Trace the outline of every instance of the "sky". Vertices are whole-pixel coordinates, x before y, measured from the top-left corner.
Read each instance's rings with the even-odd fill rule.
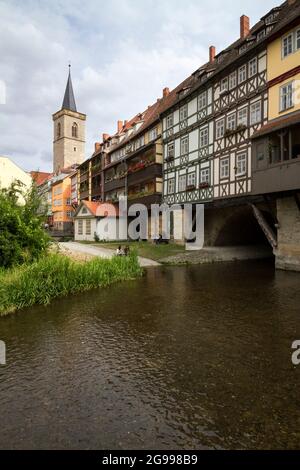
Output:
[[[208,60],[209,45],[216,45],[217,53],[229,45],[239,37],[239,19],[242,14],[250,16],[251,26],[273,7],[282,2],[273,0],[163,0],[0,0],[0,155],[8,156],[27,171],[33,170],[52,171],[52,153],[53,131],[52,114],[60,109],[66,85],[69,63],[71,61],[73,86],[78,111],[87,114],[86,159],[93,153],[94,143],[101,140],[102,133],[116,133],[117,120],[129,119],[160,98],[164,87],[173,88]]]

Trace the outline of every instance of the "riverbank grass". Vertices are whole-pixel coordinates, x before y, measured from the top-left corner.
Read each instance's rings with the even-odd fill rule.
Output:
[[[115,282],[134,279],[141,276],[143,272],[139,265],[137,254],[134,252],[127,257],[114,257],[110,259],[95,258],[85,263],[76,262],[65,256],[58,254],[49,254],[35,262],[8,270],[0,270],[0,316],[11,313],[23,308],[38,304],[49,304],[52,299],[63,296],[100,287],[106,287]]]

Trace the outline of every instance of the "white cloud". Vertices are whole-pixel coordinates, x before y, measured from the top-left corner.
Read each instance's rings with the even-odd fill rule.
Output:
[[[72,1],[54,0],[50,2],[34,0],[0,1],[0,30],[1,34],[0,51],[0,79],[6,83],[7,104],[0,106],[0,154],[6,154],[26,169],[51,169],[52,149],[52,114],[60,108],[66,83],[68,60],[72,61],[73,83],[78,110],[87,114],[87,157],[92,153],[94,143],[103,132],[114,132],[117,119],[128,119],[160,97],[164,86],[174,87],[207,60],[209,45],[214,44],[220,49],[236,39],[239,33],[239,16],[243,13],[251,15],[255,21],[277,3],[273,0],[263,2],[241,1],[238,6],[235,0],[229,0],[225,3],[220,0],[187,0],[183,3],[179,0],[142,0],[113,0],[109,2],[102,0]]]

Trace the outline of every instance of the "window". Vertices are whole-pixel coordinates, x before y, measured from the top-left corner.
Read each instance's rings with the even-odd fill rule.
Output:
[[[167,187],[167,193],[169,194],[173,194],[175,190],[175,180],[176,179],[172,178],[168,180]]]
[[[293,86],[293,82],[292,82],[285,85],[280,88],[280,111],[284,111],[288,109],[293,107],[294,103],[293,104],[294,99]]]
[[[200,130],[200,148],[206,147],[208,144],[208,127],[205,128]]]
[[[247,126],[248,124],[248,114],[247,107],[244,107],[238,111],[238,126]]]
[[[190,186],[195,186],[196,182],[196,173],[194,172],[190,173],[188,175],[187,185]]]
[[[86,220],[86,235],[91,235],[91,220]]]
[[[198,110],[201,110],[207,106],[207,92],[205,92],[207,91],[203,92],[199,95],[198,100]]]
[[[262,102],[258,101],[250,105],[250,125],[253,125],[259,123],[261,120],[261,103]]]
[[[187,137],[185,137],[181,139],[181,155],[187,155],[189,150],[189,138]]]
[[[185,191],[186,189],[186,175],[183,175],[179,176],[179,192]]]
[[[257,74],[257,58],[252,59],[249,63],[249,77],[252,77]]]
[[[293,47],[294,37],[293,33],[290,33],[289,35],[283,38],[282,43],[282,57],[284,58],[293,53]]]
[[[186,105],[180,108],[180,121],[185,121],[183,120],[187,119],[188,115],[188,106],[186,103]]]
[[[261,30],[257,35],[257,41],[259,41],[265,37],[266,33],[265,29]]]
[[[219,139],[223,137],[224,136],[225,128],[224,119],[222,119],[216,122],[216,138]]]
[[[72,218],[73,216],[73,212],[71,211],[67,211],[67,217]]]
[[[173,114],[169,114],[171,115],[167,116],[167,129],[170,129],[173,125]]]
[[[157,128],[156,127],[152,129],[151,129],[149,133],[149,140],[152,141],[156,139],[158,134]]]
[[[200,173],[200,181],[202,184],[205,183],[209,183],[210,179],[210,172],[209,168],[204,168],[206,169],[202,169]]]
[[[244,154],[237,155],[236,166],[236,176],[238,176],[245,175],[246,173],[247,155],[246,153],[242,153]]]
[[[300,29],[296,31],[296,50],[300,49]]]
[[[224,159],[220,160],[220,178],[228,178],[229,176],[229,158]]]
[[[170,143],[169,145],[168,143],[167,150],[167,157],[170,158],[174,158],[174,143]]]
[[[61,123],[58,123],[57,128],[57,138],[60,138],[61,136]]]
[[[237,77],[236,72],[234,72],[230,74],[229,79],[229,88],[230,90],[236,87],[237,83]]]
[[[232,131],[236,129],[236,114],[234,113],[230,115],[229,115],[227,119],[227,129]]]
[[[220,85],[220,91],[221,93],[225,91],[227,91],[228,87],[228,79],[227,77],[223,79],[222,78]]]
[[[77,150],[76,146],[75,148],[74,146],[74,152],[78,151]]]
[[[244,66],[240,67],[238,73],[238,82],[239,84],[245,81],[247,77],[247,69],[245,64]]]
[[[76,122],[74,122],[72,126],[72,137],[78,138],[76,137],[78,137],[78,126]]]
[[[69,198],[67,198],[66,203],[67,206],[70,206],[71,204],[71,199]]]
[[[78,220],[78,235],[83,235],[83,220]]]

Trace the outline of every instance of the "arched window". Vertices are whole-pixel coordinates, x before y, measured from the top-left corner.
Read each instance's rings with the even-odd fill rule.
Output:
[[[78,137],[78,126],[76,122],[74,122],[72,126],[72,137],[78,138],[76,137]]]
[[[57,128],[57,138],[60,138],[61,136],[61,123],[58,123]]]

